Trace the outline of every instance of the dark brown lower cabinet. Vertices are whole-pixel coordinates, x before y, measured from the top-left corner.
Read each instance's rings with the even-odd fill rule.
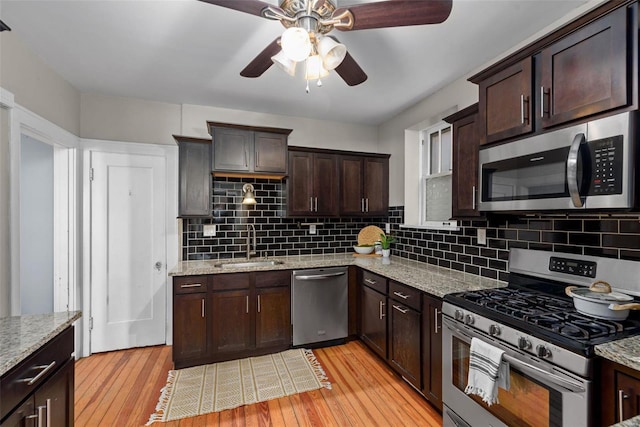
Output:
[[[239,273],[178,277],[174,277],[173,354],[175,369],[204,364],[252,356],[285,350],[291,346],[290,294],[290,271],[270,271],[266,272]]]
[[[390,343],[389,354],[389,361],[402,376],[417,389],[421,388],[421,312],[411,308],[396,300],[390,299],[389,322],[389,339]]]
[[[377,354],[382,358],[387,359],[387,321],[386,317],[387,307],[387,298],[385,294],[379,292],[368,286],[363,285],[361,288],[361,329],[360,338]]]
[[[423,293],[422,343],[423,367],[423,379],[422,392],[427,399],[442,412],[442,300]]]
[[[612,425],[636,416],[640,414],[640,372],[608,360],[599,359],[600,373],[600,379],[601,383],[599,389],[601,394],[599,400],[600,401],[601,419],[600,425]]]

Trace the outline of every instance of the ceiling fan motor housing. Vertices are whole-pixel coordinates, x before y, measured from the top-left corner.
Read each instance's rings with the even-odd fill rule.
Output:
[[[288,16],[295,19],[291,20],[281,19],[282,25],[287,28],[295,26],[306,29],[309,32],[325,34],[331,31],[335,27],[331,21],[332,15],[336,9],[336,4],[334,0],[281,0],[280,7]]]

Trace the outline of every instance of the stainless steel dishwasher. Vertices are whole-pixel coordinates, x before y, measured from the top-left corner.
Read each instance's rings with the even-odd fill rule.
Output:
[[[348,334],[348,267],[333,267],[316,269],[298,270],[293,271],[292,282],[292,306],[293,346],[307,345],[322,342],[343,340]]]

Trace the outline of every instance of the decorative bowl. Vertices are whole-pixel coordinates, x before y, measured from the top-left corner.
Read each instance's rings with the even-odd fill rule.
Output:
[[[360,246],[358,245],[354,245],[354,249],[356,253],[361,254],[369,254],[373,252],[375,248],[372,244],[371,246],[367,245]]]

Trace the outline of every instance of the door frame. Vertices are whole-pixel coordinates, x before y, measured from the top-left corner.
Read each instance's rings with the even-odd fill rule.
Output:
[[[91,309],[91,215],[91,187],[90,176],[91,154],[97,152],[155,156],[164,158],[166,167],[166,179],[165,198],[166,202],[165,217],[165,234],[166,268],[167,272],[177,264],[179,250],[178,222],[178,197],[177,193],[178,171],[178,145],[155,144],[87,139],[80,139],[83,148],[82,169],[82,215],[83,219],[82,230],[82,293],[83,319],[81,348],[77,350],[82,358],[91,355],[91,333],[89,320],[92,316]],[[166,302],[165,337],[167,345],[172,344],[172,292],[168,275],[165,289]]]

